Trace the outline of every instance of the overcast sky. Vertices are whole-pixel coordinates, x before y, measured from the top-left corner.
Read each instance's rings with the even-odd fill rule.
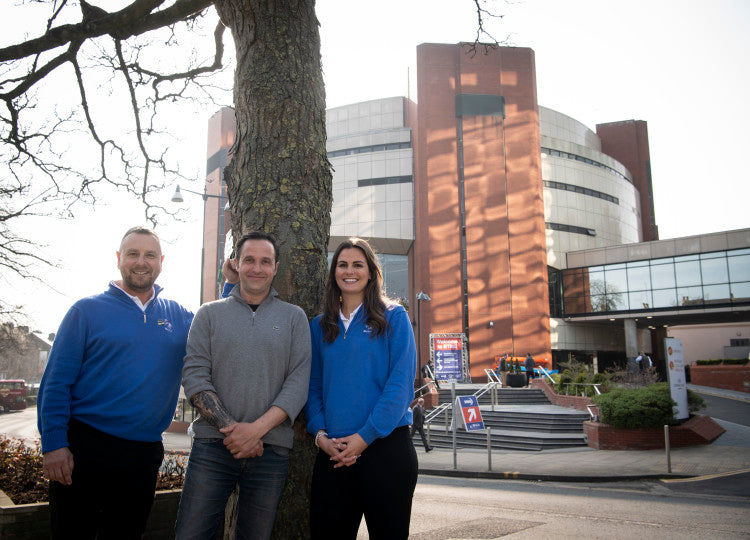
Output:
[[[634,119],[648,122],[656,219],[661,239],[750,227],[750,184],[745,163],[750,144],[750,109],[747,98],[750,79],[750,2],[739,0],[649,0],[528,0],[516,2],[496,2],[494,9],[505,16],[487,24],[494,38],[514,46],[531,47],[535,52],[539,104],[571,116],[594,130],[597,123]],[[453,43],[475,39],[476,23],[473,0],[382,0],[375,2],[344,0],[317,0],[328,107],[389,96],[405,95],[417,45],[424,42]],[[121,233],[143,219],[137,204],[116,199],[93,209],[82,209],[74,221],[36,222],[28,227],[60,262],[60,269],[39,271],[45,283],[12,283],[32,317],[32,326],[46,333],[55,330],[68,307],[79,297],[103,291],[109,279],[118,278],[115,255]],[[166,257],[160,282],[166,289],[164,293],[194,309],[198,308],[202,207],[201,197],[186,195],[187,223],[172,223],[161,229]],[[201,175],[205,174],[206,123],[214,110],[204,110],[173,120],[183,134],[183,166],[199,171],[193,189],[201,190]],[[12,285],[6,278],[0,278],[0,288]],[[164,193],[165,203],[172,193]]]

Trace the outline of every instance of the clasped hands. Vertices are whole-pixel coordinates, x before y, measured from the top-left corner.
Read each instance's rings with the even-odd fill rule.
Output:
[[[262,434],[256,428],[253,423],[242,422],[238,422],[218,430],[226,436],[223,442],[225,446],[232,454],[235,459],[251,458],[263,456],[263,441],[261,440]]]
[[[339,468],[344,466],[348,467],[354,464],[368,446],[361,437],[357,433],[345,437],[333,438],[330,439],[326,436],[320,436],[318,443],[319,447],[330,456],[331,461],[337,462],[333,468]]]

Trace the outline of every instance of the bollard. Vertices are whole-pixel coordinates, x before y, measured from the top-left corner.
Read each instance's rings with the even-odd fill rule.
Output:
[[[492,463],[491,442],[491,427],[487,426],[487,440],[488,462],[488,471],[492,471]]]
[[[667,464],[667,472],[670,473],[672,472],[671,465],[670,444],[669,437],[669,426],[664,424],[665,447],[666,456]]]

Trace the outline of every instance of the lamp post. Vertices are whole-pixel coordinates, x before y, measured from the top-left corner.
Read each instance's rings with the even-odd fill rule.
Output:
[[[417,345],[419,374],[420,388],[423,386],[424,381],[423,381],[421,353],[421,302],[428,302],[432,300],[429,295],[423,291],[419,291],[416,296],[417,306],[417,328],[418,340]]]
[[[219,199],[219,203],[221,204],[221,200],[228,198],[223,195],[218,195],[208,194],[205,185],[203,193],[186,189],[182,190],[178,184],[171,200],[172,202],[179,203],[185,202],[181,191],[183,191],[200,196],[203,200],[204,205],[203,208],[203,238],[201,250],[201,264],[200,287],[200,294],[199,305],[203,304],[204,282],[205,248],[205,236],[206,210],[208,199],[213,198]],[[225,213],[230,208],[228,200],[223,209]],[[223,234],[222,230],[219,234]]]

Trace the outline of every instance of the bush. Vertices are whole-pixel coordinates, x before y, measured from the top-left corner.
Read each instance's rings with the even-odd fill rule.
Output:
[[[641,428],[660,427],[666,424],[674,424],[673,407],[675,403],[671,397],[668,385],[664,383],[658,383],[642,388],[629,389],[617,388],[605,394],[594,396],[593,401],[598,405],[600,421],[618,428]]]
[[[744,359],[740,358],[741,359],[724,359],[723,362],[724,365],[744,365],[748,363],[748,359]]]
[[[43,460],[38,439],[31,448],[22,439],[0,439],[0,489],[16,504],[26,504],[40,502],[46,502],[48,498],[48,481],[43,478]],[[157,481],[156,490],[178,489],[182,486],[186,469],[188,457],[187,452],[166,452]],[[108,480],[103,478],[103,482]]]
[[[720,359],[698,359],[700,360],[696,360],[696,365],[717,365],[721,364],[722,360]]]

